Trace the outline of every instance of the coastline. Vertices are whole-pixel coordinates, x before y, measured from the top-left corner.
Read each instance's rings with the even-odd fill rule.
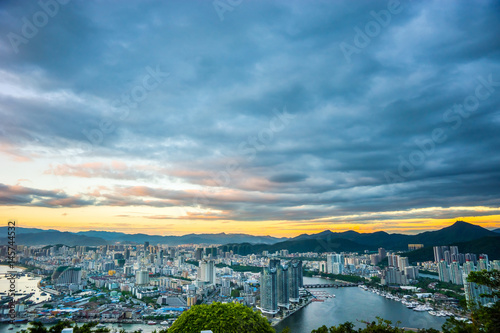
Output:
[[[281,318],[278,320],[273,320],[271,324],[273,327],[277,325],[287,318],[294,314],[300,310],[301,310],[311,303],[312,303],[312,299],[308,299],[306,303],[300,306],[296,309],[290,312],[285,316]]]
[[[10,266],[10,264],[5,262],[0,262],[0,267],[2,266],[6,266],[10,269],[13,269]],[[28,268],[22,266],[14,265],[13,268],[15,268],[19,269],[23,271],[24,271]],[[4,273],[0,273],[1,274],[6,274]]]

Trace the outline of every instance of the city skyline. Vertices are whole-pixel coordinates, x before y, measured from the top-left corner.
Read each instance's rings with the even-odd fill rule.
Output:
[[[239,233],[289,237],[326,230],[414,234],[443,228],[460,219],[490,229],[500,228],[498,152],[500,148],[500,59],[498,34],[500,6],[495,1],[442,3],[434,1],[424,3],[392,0],[385,2],[322,2],[312,6],[305,2],[237,2],[221,8],[210,2],[147,3],[131,1],[118,7],[109,2],[1,2],[0,7],[0,162],[0,219],[17,221],[19,227],[73,231],[96,230],[163,235],[183,235],[193,233]]]

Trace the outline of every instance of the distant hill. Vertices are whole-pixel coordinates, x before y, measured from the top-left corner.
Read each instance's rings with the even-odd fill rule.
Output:
[[[498,228],[491,231],[494,231],[492,232],[500,233],[500,228]]]
[[[247,244],[230,244],[222,249],[233,249],[234,252],[239,254],[258,253],[265,251],[274,252],[278,250],[287,249],[290,253],[297,252],[329,252],[352,251],[375,250],[379,247],[394,250],[408,250],[408,244],[424,244],[424,246],[445,245],[460,242],[467,242],[486,237],[495,237],[499,234],[476,225],[461,221],[457,221],[452,225],[439,230],[424,232],[416,235],[390,234],[382,231],[371,233],[359,233],[354,231],[338,232],[333,232],[328,230],[315,234],[303,234],[288,240],[270,245],[258,244],[251,246]]]
[[[194,244],[216,244],[239,243],[255,243],[272,244],[288,238],[277,238],[269,236],[256,236],[244,234],[228,234],[224,233],[212,234],[189,234],[181,236],[165,236],[141,234],[129,234],[117,232],[99,231],[92,231],[77,232],[77,234],[88,236],[97,237],[110,241],[133,242],[139,243],[150,242],[150,244],[167,244],[171,245]]]
[[[110,244],[117,242],[134,243],[140,244],[146,242],[153,244],[166,244],[170,245],[195,244],[216,244],[239,243],[254,243],[271,244],[285,240],[288,238],[277,238],[269,236],[257,236],[242,234],[227,234],[223,233],[215,234],[191,234],[180,236],[165,236],[141,234],[128,234],[119,232],[97,231],[87,231],[74,233],[70,232],[62,232],[55,230],[45,230],[33,228],[26,228],[16,227],[16,243],[24,245],[47,245],[60,243],[71,246],[76,245],[83,245],[92,246]],[[0,235],[7,235],[7,227],[0,227]],[[1,244],[6,244],[7,238],[0,238]]]
[[[50,231],[34,232],[30,233],[18,232],[18,230],[22,228],[16,228],[16,235],[15,242],[19,245],[44,245],[63,244],[68,246],[83,245],[89,246],[106,245],[107,243],[104,239],[93,237],[88,237],[83,235],[79,235],[68,232]],[[8,244],[8,238],[4,237],[0,239],[0,244]],[[6,236],[6,232],[1,234]]]
[[[496,260],[500,259],[500,236],[495,236],[491,237],[485,237],[470,241],[466,242],[450,243],[443,243],[440,245],[449,245],[458,246],[460,253],[473,253],[477,255],[484,253],[487,254],[490,260]],[[409,259],[410,263],[429,261],[433,261],[434,259],[433,246],[424,247],[424,248],[409,252],[405,254]]]
[[[304,234],[294,238],[291,240],[320,239],[346,239],[362,245],[374,247],[383,247],[388,249],[401,250],[406,250],[409,244],[424,244],[424,246],[429,246],[443,244],[448,244],[454,242],[464,242],[483,237],[494,236],[499,235],[494,232],[473,224],[461,221],[457,221],[452,225],[439,230],[424,232],[416,235],[390,234],[382,231],[371,233],[360,233],[353,231],[349,231],[338,233],[332,232],[328,230],[317,234],[310,235]]]
[[[499,236],[498,232],[491,231],[476,225],[460,221],[458,221],[452,225],[439,230],[424,232],[416,235],[392,234],[382,231],[371,233],[359,233],[354,231],[334,232],[328,230],[315,234],[303,234],[291,239],[266,236],[256,236],[244,234],[228,234],[224,233],[212,234],[191,234],[180,236],[167,236],[140,234],[128,234],[119,232],[97,231],[85,231],[76,233],[17,227],[16,231],[18,244],[33,245],[55,244],[60,243],[68,245],[98,245],[111,244],[116,242],[129,243],[142,243],[175,245],[190,244],[228,244],[243,251],[255,251],[253,253],[258,253],[265,250],[272,251],[287,249],[291,252],[306,252],[310,251],[321,252],[375,250],[379,247],[394,250],[406,250],[409,244],[417,243],[426,246],[443,245],[460,242],[469,242],[480,238]],[[7,235],[7,227],[0,227],[0,235]],[[3,242],[7,238],[0,238]]]
[[[366,250],[376,250],[378,247],[372,246],[362,245],[346,239],[338,238],[333,239],[328,237],[328,234],[324,234],[322,237],[295,239],[289,240],[269,245],[263,244],[229,244],[221,246],[223,251],[232,251],[237,254],[244,255],[266,251],[273,252],[285,249],[292,253],[316,252],[320,253],[325,252],[332,252],[349,251],[356,252]]]

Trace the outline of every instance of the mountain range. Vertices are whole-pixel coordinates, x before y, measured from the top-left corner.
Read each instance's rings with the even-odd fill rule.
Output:
[[[437,245],[447,245],[459,242],[467,242],[486,237],[491,237],[500,241],[500,234],[473,224],[461,221],[457,221],[452,225],[439,230],[424,232],[416,235],[394,234],[390,234],[382,231],[371,233],[360,233],[353,231],[340,232],[340,233],[327,230],[317,234],[303,234],[288,240],[271,244],[227,244],[223,246],[223,250],[231,250],[235,253],[243,255],[265,251],[274,252],[278,250],[287,249],[290,253],[299,252],[329,252],[352,251],[375,250],[380,247],[393,250],[408,250],[408,244],[422,244],[426,247]]]
[[[167,244],[172,246],[186,244],[206,244],[251,243],[270,244],[285,240],[288,238],[279,238],[268,236],[256,236],[244,234],[228,234],[224,233],[212,234],[191,234],[180,236],[167,236],[140,234],[128,234],[119,232],[97,231],[92,230],[73,233],[54,230],[46,230],[34,228],[26,228],[16,227],[16,243],[22,245],[40,245],[63,244],[70,246],[81,245],[92,246],[112,244],[116,242],[127,243],[136,243],[140,244],[146,242],[153,244]],[[0,227],[0,235],[7,235],[7,227]],[[8,238],[4,237],[0,239],[0,244],[6,244]]]
[[[145,242],[152,244],[166,244],[170,245],[193,244],[222,244],[225,250],[232,250],[238,254],[258,253],[265,251],[273,252],[284,249],[291,253],[298,252],[329,252],[352,251],[375,250],[380,247],[395,250],[406,250],[409,244],[422,244],[426,247],[436,245],[448,245],[454,243],[474,241],[481,238],[488,237],[500,240],[499,229],[491,231],[476,225],[461,221],[457,221],[452,225],[436,231],[429,231],[414,235],[399,234],[397,233],[391,234],[381,231],[370,233],[359,233],[351,230],[344,232],[333,232],[328,230],[315,234],[303,234],[293,238],[279,238],[268,236],[256,236],[244,234],[228,234],[224,233],[212,234],[191,234],[180,236],[165,236],[140,234],[128,234],[119,232],[99,231],[63,232],[55,230],[45,230],[33,228],[16,227],[16,243],[24,245],[41,245],[64,244],[69,246],[80,245],[93,246],[111,244],[116,242],[141,244]],[[0,235],[7,235],[7,227],[0,227]],[[8,238],[0,238],[0,244],[6,244]]]

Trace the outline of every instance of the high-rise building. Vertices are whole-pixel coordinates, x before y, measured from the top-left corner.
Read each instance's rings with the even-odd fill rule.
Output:
[[[442,253],[442,248],[439,246],[434,246],[434,261],[437,263],[441,262],[442,259],[444,259],[443,252]]]
[[[463,274],[464,290],[466,299],[469,309],[475,308],[478,305],[485,305],[495,300],[494,299],[485,297],[481,297],[482,294],[487,294],[491,293],[491,289],[485,286],[476,284],[476,283],[467,281],[468,276],[472,271],[476,271],[473,261],[467,261],[463,268]]]
[[[452,263],[454,261],[456,261],[460,263],[460,254],[457,246],[450,246],[451,259]]]
[[[399,270],[395,267],[387,267],[383,272],[382,270],[382,275],[381,284],[386,285],[406,285],[407,283],[407,279],[405,273]]]
[[[150,244],[150,243],[146,241],[145,243],[144,241],[144,250],[148,250],[148,248]]]
[[[104,272],[108,272],[110,270],[114,270],[115,268],[115,263],[113,262],[107,262],[102,265],[102,271]]]
[[[128,265],[124,266],[124,274],[125,276],[129,276],[132,275],[132,266]]]
[[[448,265],[451,264],[452,260],[451,258],[451,254],[449,250],[447,250],[443,252],[444,256],[444,259]]]
[[[370,254],[370,263],[371,265],[375,265],[379,263],[380,261],[380,256],[377,254]]]
[[[229,278],[223,278],[221,282],[222,285],[221,290],[221,296],[227,296],[225,297],[231,296],[231,282]]]
[[[136,284],[139,285],[144,285],[149,284],[149,272],[146,270],[140,270],[136,271]]]
[[[471,261],[475,266],[477,263],[477,259],[476,254],[468,253],[465,254],[465,260],[467,261]]]
[[[269,267],[271,268],[275,268],[277,269],[280,264],[280,260],[278,259],[270,259],[269,262]]]
[[[449,270],[450,272],[450,281],[455,284],[463,284],[463,272],[458,261],[454,261],[450,266]]]
[[[327,272],[331,274],[342,274],[344,266],[344,256],[343,254],[339,254],[333,253],[335,254],[328,254],[327,257]]]
[[[398,260],[398,268],[402,271],[404,271],[404,268],[409,266],[409,261],[408,257],[399,257]]]
[[[450,274],[448,265],[444,259],[442,259],[438,264],[438,266],[439,280],[443,282],[449,282],[450,280]]]
[[[289,268],[289,296],[290,302],[296,303],[300,301],[299,288],[303,286],[302,269],[302,261],[295,261],[295,260],[290,263]]]
[[[207,282],[210,284],[215,284],[216,280],[216,275],[215,264],[214,260],[203,260],[201,261],[200,262],[198,280],[202,281]]]
[[[130,259],[130,249],[128,248],[126,249],[125,249],[124,253],[124,257],[126,260]]]
[[[203,249],[201,248],[197,248],[195,251],[195,260],[201,260],[203,255]]]
[[[290,281],[289,276],[288,265],[279,265],[277,269],[277,275],[278,297],[278,306],[283,307],[288,309],[290,305],[289,298],[289,285]]]
[[[378,251],[379,259],[381,260],[385,259],[386,255],[386,250],[383,248],[379,248]]]
[[[278,313],[278,299],[277,276],[277,268],[264,267],[261,274],[260,289],[260,309],[262,313],[274,315],[274,314]]]
[[[418,279],[419,275],[419,272],[418,267],[412,266],[408,266],[404,268],[404,273],[408,279],[414,280]]]
[[[479,257],[478,266],[477,264],[478,270],[485,270],[489,271],[490,269],[488,258],[488,255],[484,254],[480,254]]]

